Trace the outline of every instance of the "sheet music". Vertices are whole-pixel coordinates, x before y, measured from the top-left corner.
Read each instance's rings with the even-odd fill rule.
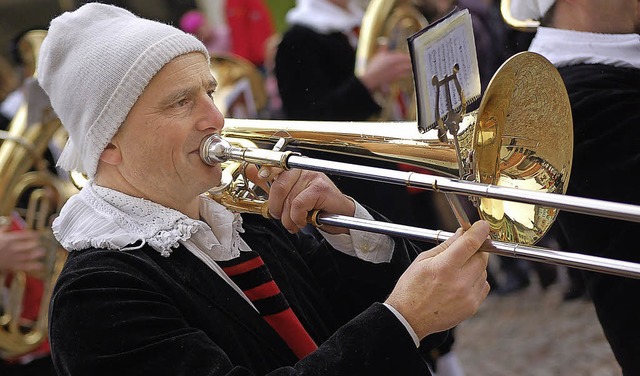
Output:
[[[426,129],[432,129],[435,125],[437,117],[442,117],[447,111],[446,93],[444,89],[440,90],[439,114],[435,115],[436,93],[436,88],[432,83],[432,79],[435,75],[440,81],[444,76],[453,74],[453,66],[458,63],[459,69],[457,76],[468,104],[480,97],[481,93],[481,87],[470,13],[466,9],[459,11],[455,10],[446,17],[409,38],[410,49],[414,66],[414,77],[416,85],[416,93],[418,101],[418,121],[420,126]],[[453,109],[457,109],[462,105],[461,99],[453,84],[450,88]]]

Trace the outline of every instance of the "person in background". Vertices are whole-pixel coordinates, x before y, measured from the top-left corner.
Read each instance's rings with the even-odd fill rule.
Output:
[[[41,310],[47,310],[41,304],[44,288],[40,275],[44,268],[43,260],[47,251],[42,246],[39,232],[26,228],[17,212],[0,218],[0,271],[2,275],[0,290],[3,294],[8,294],[9,285],[15,272],[27,272],[25,280],[20,316],[20,320],[35,322]],[[48,99],[39,87],[33,77],[35,69],[34,49],[29,38],[25,38],[29,31],[17,35],[12,42],[12,49],[18,68],[19,74],[15,75],[15,71],[11,68],[17,85],[0,106],[0,120],[5,116],[6,122],[1,129],[6,131],[19,108],[26,102],[33,101],[33,119],[38,119],[39,109],[48,107]],[[56,375],[50,354],[49,342],[45,339],[41,344],[31,351],[18,355],[6,351],[0,345],[0,375],[7,376]],[[53,153],[48,147],[44,154],[52,173],[56,173]],[[25,209],[28,194],[23,194],[16,205]],[[1,308],[8,309],[10,305],[5,301]],[[0,146],[4,142],[0,137]],[[16,321],[12,316],[12,323]]]
[[[270,220],[258,215],[233,213],[203,193],[221,182],[221,164],[206,165],[199,155],[202,141],[223,131],[224,119],[211,98],[217,84],[210,71],[208,50],[198,39],[171,26],[138,17],[122,8],[91,2],[54,19],[41,49],[37,77],[70,136],[58,163],[62,168],[86,173],[90,181],[68,201],[53,224],[54,235],[70,253],[54,290],[50,308],[50,337],[55,368],[61,375],[228,375],[293,374],[318,375],[429,375],[429,370],[420,353],[420,341],[432,333],[445,331],[476,312],[491,288],[486,281],[487,254],[477,250],[487,240],[488,224],[481,221],[431,250],[417,253],[411,244],[401,239],[327,226],[319,230],[320,239],[300,232],[312,210],[372,219],[382,217],[340,192],[324,174],[310,171],[248,167],[248,177],[268,191]]]
[[[208,24],[224,30],[228,36],[229,48],[230,52],[247,60],[262,70],[264,66],[267,41],[276,33],[274,22],[269,9],[263,0],[196,0],[197,9],[205,16]]]
[[[571,104],[574,129],[574,156],[567,194],[639,205],[640,199],[634,182],[633,171],[640,171],[640,126],[640,35],[640,2],[633,0],[518,0],[512,2],[512,13],[516,18],[542,20],[529,49],[546,57],[556,66],[565,83]],[[640,375],[640,319],[640,301],[635,297],[640,296],[640,280],[583,271],[588,292],[594,304],[599,320],[624,375]],[[565,212],[561,212],[558,221],[571,250],[598,256],[640,263],[640,255],[633,240],[640,229],[640,224]]]
[[[41,260],[45,256],[45,251],[40,245],[39,238],[39,234],[35,231],[27,229],[20,229],[10,223],[4,223],[11,221],[10,217],[2,217],[2,221],[0,221],[0,272],[9,272],[22,271],[35,273],[41,271],[43,266]]]
[[[6,130],[10,121],[17,110],[15,105],[13,104],[14,100],[10,98],[11,94],[15,91],[19,84],[19,81],[16,73],[12,65],[4,57],[0,56],[0,130]]]
[[[285,118],[292,120],[341,121],[366,121],[377,115],[382,109],[372,94],[393,82],[411,75],[411,64],[409,54],[381,47],[379,52],[371,58],[366,70],[360,77],[355,75],[356,52],[359,29],[364,11],[355,2],[348,0],[298,0],[295,7],[287,13],[286,18],[289,27],[283,35],[276,52],[275,63],[275,73]],[[356,196],[362,203],[373,208],[393,221],[407,224],[411,224],[408,195],[403,187],[377,182],[368,182],[364,185],[362,180],[344,177],[333,177],[334,182],[346,194]],[[380,162],[353,157],[331,155],[332,160],[395,169],[396,163]],[[305,151],[304,155],[326,159],[326,153]]]
[[[274,34],[266,43],[265,61],[264,66],[265,80],[264,84],[267,95],[267,113],[266,117],[269,119],[281,119],[285,117],[282,110],[282,101],[280,97],[275,69],[275,60],[278,46],[281,39],[281,34]]]
[[[8,62],[0,62],[0,124],[5,124],[1,129],[5,130],[25,100],[27,90],[33,79],[36,64],[34,50],[31,39],[26,36],[34,30],[41,30],[41,28],[24,30],[11,39],[10,48],[13,66]]]
[[[43,270],[42,260],[46,252],[40,243],[40,235],[35,231],[26,229],[14,230],[10,224],[2,224],[0,228],[0,272],[5,278],[12,273],[20,271],[28,273],[37,273]],[[19,356],[5,356],[0,346],[0,375],[7,376],[27,376],[36,375],[41,376],[56,375],[50,354],[49,341],[44,341],[42,345],[30,352]],[[34,295],[38,289],[38,298],[42,292],[40,287],[28,282],[26,288],[31,290],[31,296],[26,296],[26,301],[24,309],[29,310],[28,319],[35,319],[35,316],[30,316],[33,311],[38,312],[39,299],[33,300]],[[6,283],[7,279],[1,282]]]
[[[23,95],[19,76],[10,62],[0,56],[0,130],[7,130],[11,121],[17,112],[19,107],[23,100]]]
[[[275,26],[269,9],[263,0],[226,0],[226,10],[227,20],[231,33],[231,40],[232,52],[247,59],[262,70],[264,67],[268,41],[275,33]]]
[[[228,27],[225,25],[211,25],[208,21],[203,13],[195,9],[187,12],[180,18],[179,23],[181,29],[186,32],[194,35],[204,43],[210,53],[223,53],[231,51],[231,41]]]

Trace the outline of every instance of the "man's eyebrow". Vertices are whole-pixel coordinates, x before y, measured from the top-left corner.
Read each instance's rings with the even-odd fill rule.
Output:
[[[160,106],[163,107],[168,106],[183,98],[196,90],[195,88],[191,87],[187,87],[170,92],[165,95],[160,102]]]
[[[165,97],[159,102],[162,107],[170,105],[193,93],[199,89],[198,87],[186,87],[184,88],[175,90],[175,91],[167,93]],[[214,90],[218,87],[218,82],[213,78],[203,81],[203,87],[207,90],[213,89]]]

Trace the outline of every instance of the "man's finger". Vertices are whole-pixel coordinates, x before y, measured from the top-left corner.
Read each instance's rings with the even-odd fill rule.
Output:
[[[277,180],[273,181],[269,191],[269,212],[273,217],[278,219],[281,217],[283,210],[285,201],[290,194],[292,188],[300,177],[301,170],[297,169],[292,169],[294,170],[284,171],[279,175]]]
[[[446,252],[447,256],[453,264],[462,267],[477,251],[487,238],[489,234],[489,225],[484,221],[479,221],[475,223],[457,239],[449,245]]]
[[[247,179],[248,179],[252,182],[257,185],[266,192],[269,192],[269,184],[273,179],[271,176],[271,172],[268,167],[263,167],[259,169],[254,165],[248,165],[245,170],[245,174]],[[261,177],[261,173],[266,170],[266,178]]]

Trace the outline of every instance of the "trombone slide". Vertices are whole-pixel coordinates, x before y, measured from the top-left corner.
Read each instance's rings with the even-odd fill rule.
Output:
[[[487,240],[479,250],[503,256],[559,265],[636,279],[640,279],[640,264],[624,261],[576,253],[559,251],[539,247],[529,246],[493,240]],[[317,227],[324,225],[329,225],[396,236],[416,240],[439,243],[445,241],[451,237],[454,233],[438,230],[433,230],[391,223],[363,219],[320,212],[314,215],[310,223]]]

